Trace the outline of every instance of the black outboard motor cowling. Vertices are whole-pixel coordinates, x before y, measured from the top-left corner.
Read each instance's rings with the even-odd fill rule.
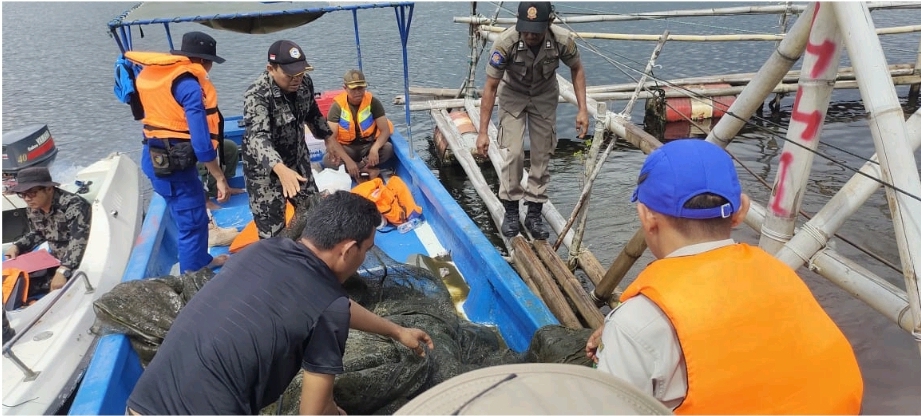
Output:
[[[58,151],[47,125],[35,124],[4,133],[2,140],[2,172],[4,177],[16,175],[22,169],[35,166],[48,166],[54,159]]]

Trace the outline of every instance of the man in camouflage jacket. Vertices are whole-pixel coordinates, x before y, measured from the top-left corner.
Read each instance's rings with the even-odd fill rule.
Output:
[[[59,183],[52,181],[48,168],[42,167],[24,168],[18,175],[18,183],[10,189],[23,199],[28,206],[27,215],[32,229],[14,242],[5,255],[14,260],[18,255],[30,252],[43,242],[48,242],[50,254],[59,260],[61,264],[57,269],[50,283],[50,290],[60,289],[72,275],[73,271],[78,268],[86,251],[90,230],[92,209],[90,203],[78,195],[58,188]]]
[[[270,238],[278,235],[285,227],[285,202],[289,201],[296,207],[307,203],[308,197],[317,192],[310,165],[309,152],[305,140],[304,123],[308,126],[315,137],[326,140],[332,133],[314,98],[314,87],[311,79],[306,73],[313,69],[307,62],[302,49],[292,41],[281,40],[274,43],[269,49],[266,71],[260,75],[244,94],[244,120],[246,127],[242,145],[244,174],[251,210],[260,238]]]

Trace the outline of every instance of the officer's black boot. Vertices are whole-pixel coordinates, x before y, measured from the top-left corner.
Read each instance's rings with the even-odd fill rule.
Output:
[[[502,222],[501,229],[502,234],[506,237],[509,238],[513,237],[519,234],[520,225],[519,212],[519,201],[511,201],[500,199],[505,210],[505,215]]]
[[[15,334],[15,332],[11,327],[5,313],[6,309],[3,309],[2,316],[2,341],[4,344],[8,341],[12,339]]]
[[[546,240],[549,236],[549,232],[545,227],[542,221],[541,213],[543,204],[528,201],[530,202],[525,202],[528,207],[527,213],[525,219],[525,226],[532,237],[536,240]]]

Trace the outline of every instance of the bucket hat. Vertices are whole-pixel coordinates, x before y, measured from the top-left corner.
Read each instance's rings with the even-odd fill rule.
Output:
[[[216,42],[214,38],[207,34],[197,31],[188,32],[183,35],[182,42],[180,50],[171,50],[170,54],[199,58],[215,62],[220,64],[226,60],[216,55]]]
[[[21,170],[17,176],[17,184],[10,188],[9,192],[23,192],[36,187],[55,187],[61,185],[53,180],[47,167],[32,167]]]
[[[663,404],[624,381],[604,372],[580,365],[548,363],[530,363],[505,365],[483,368],[462,374],[438,384],[410,401],[393,414],[400,415],[496,414],[609,414],[664,415],[672,414]]]

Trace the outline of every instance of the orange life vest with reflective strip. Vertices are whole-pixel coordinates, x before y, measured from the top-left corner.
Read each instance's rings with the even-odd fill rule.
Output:
[[[2,282],[2,302],[5,308],[8,304],[13,306],[26,305],[28,299],[30,278],[28,273],[20,269],[14,268],[7,268],[2,270],[3,281]],[[9,304],[10,296],[15,296],[14,301]],[[13,307],[7,309],[9,310],[16,309]]]
[[[196,77],[201,86],[209,131],[213,146],[217,147],[219,135],[220,119],[216,89],[211,82],[206,71],[201,65],[191,62],[188,57],[156,52],[146,52],[130,51],[125,53],[125,57],[136,64],[142,65],[143,69],[137,77],[135,83],[144,112],[143,131],[147,138],[191,140],[189,129],[184,110],[172,94],[172,85],[177,78],[185,74],[190,74]]]
[[[337,141],[343,144],[349,144],[356,140],[355,129],[355,122],[360,128],[360,138],[369,139],[377,138],[381,133],[372,114],[371,109],[372,94],[366,91],[362,100],[358,108],[357,114],[353,114],[349,105],[346,92],[341,93],[334,98],[340,109],[340,116],[338,124]],[[394,128],[392,122],[388,119],[387,122],[392,135]]]
[[[378,209],[387,221],[392,224],[397,225],[404,223],[414,216],[419,216],[423,210],[415,203],[410,190],[402,179],[396,176],[392,176],[385,186],[381,178],[375,178],[354,187],[351,192],[362,196],[375,203]]]
[[[736,244],[692,256],[659,259],[648,266],[620,297],[623,302],[641,293],[663,309],[676,331],[687,368],[688,392],[675,414],[858,414],[861,409],[863,382],[853,350],[844,335],[822,308],[802,280],[790,268],[762,250],[745,244]]]

